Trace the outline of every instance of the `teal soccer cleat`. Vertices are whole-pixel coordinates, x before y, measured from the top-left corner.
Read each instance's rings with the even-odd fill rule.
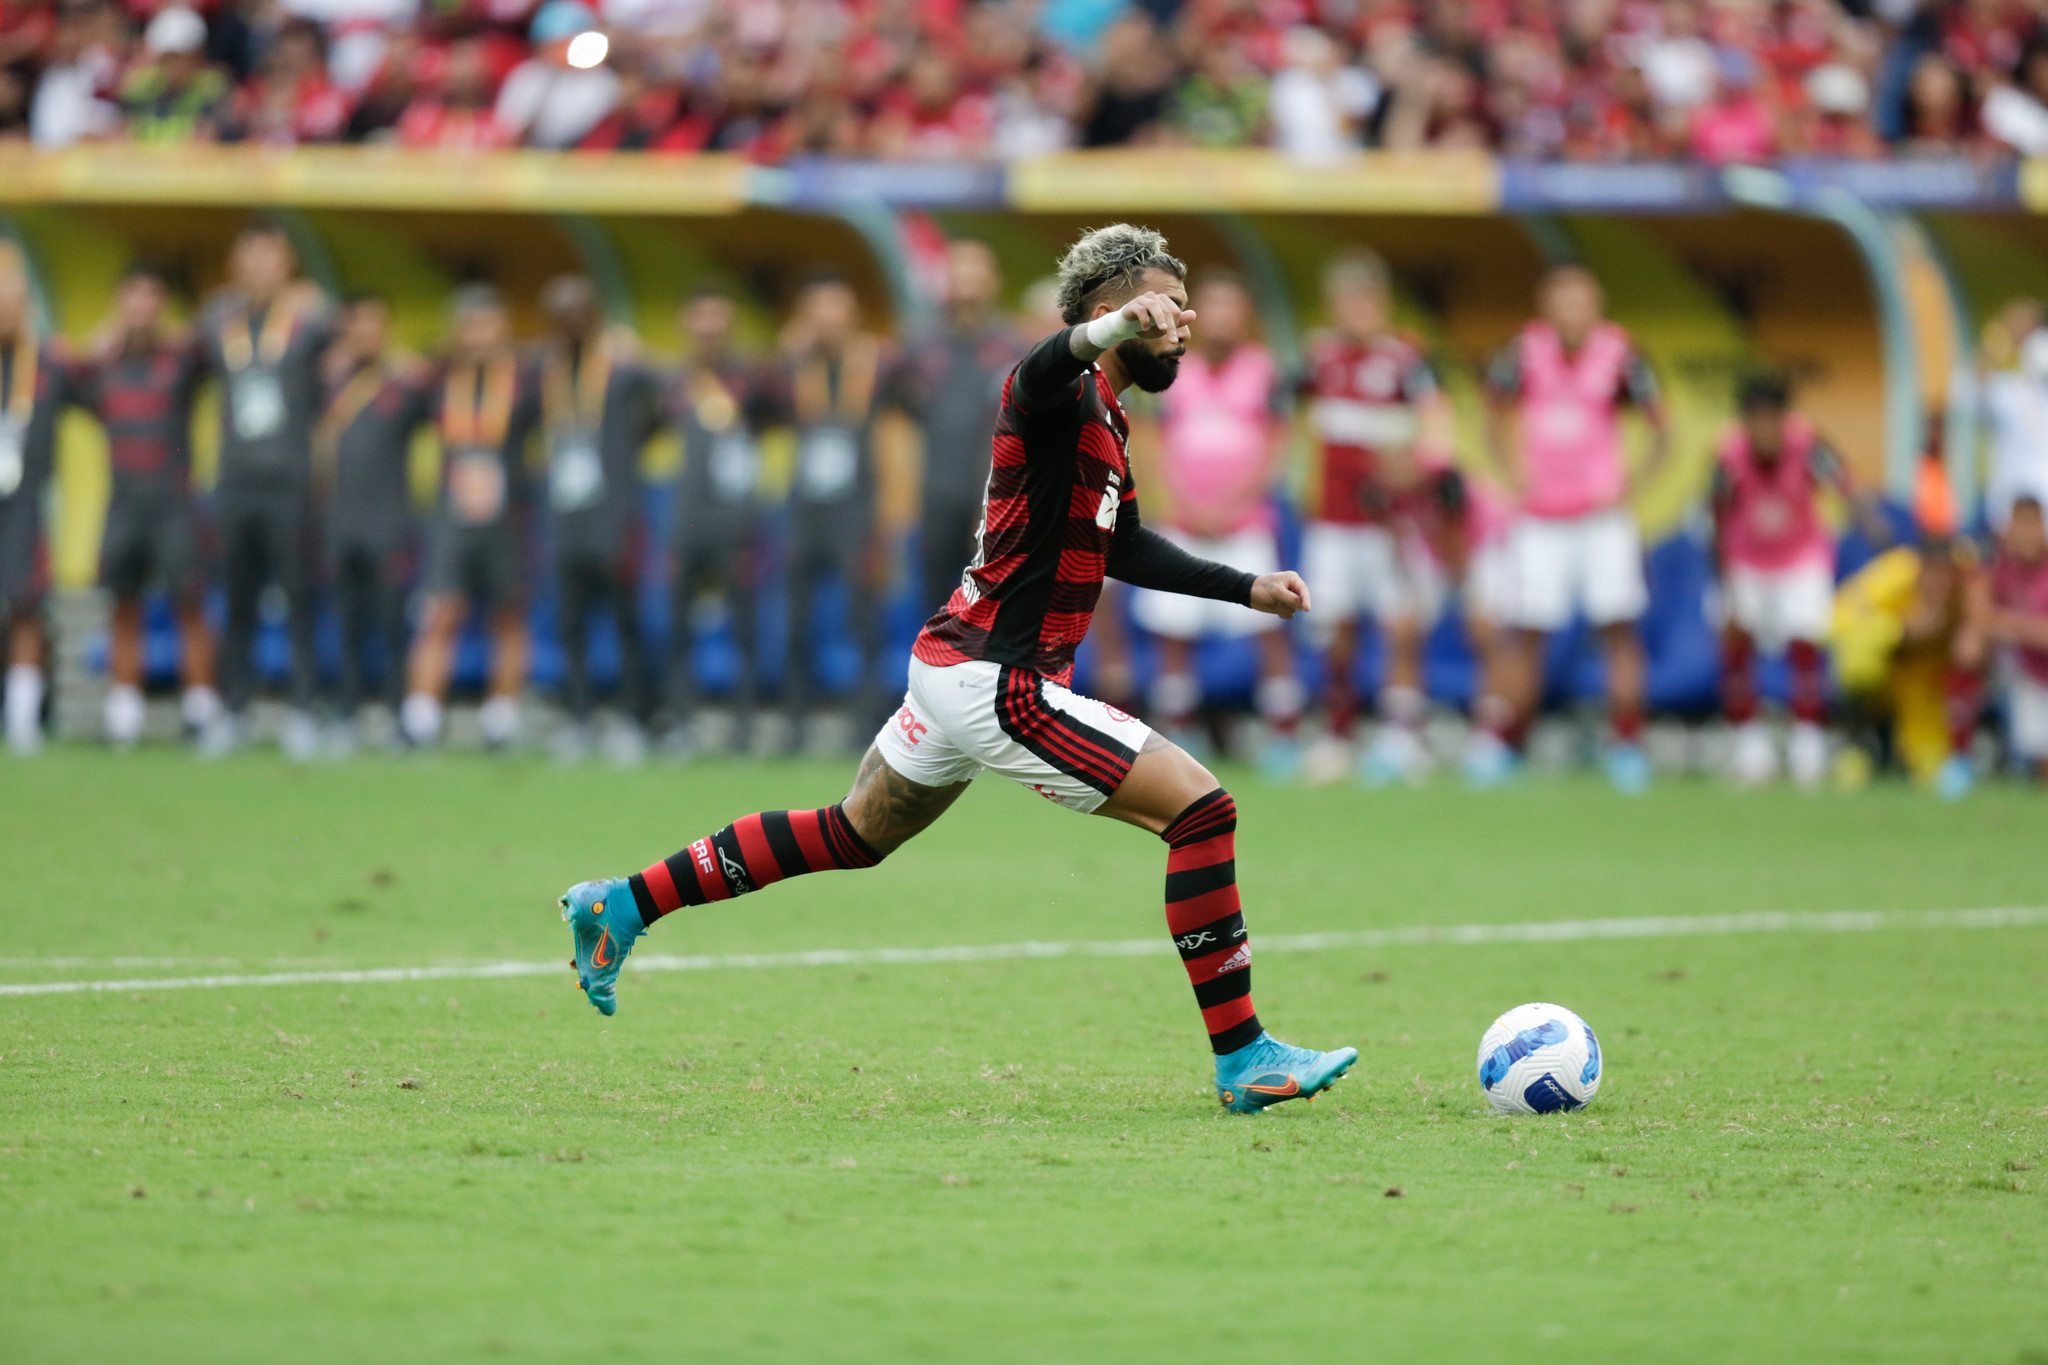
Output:
[[[1228,1111],[1250,1114],[1292,1099],[1312,1099],[1340,1079],[1358,1059],[1357,1049],[1349,1047],[1323,1052],[1290,1046],[1264,1033],[1237,1051],[1215,1057],[1219,1100]]]
[[[620,878],[580,882],[559,899],[562,916],[572,927],[578,981],[591,1003],[606,1017],[615,1013],[617,1006],[615,987],[621,964],[645,929],[628,880]]]

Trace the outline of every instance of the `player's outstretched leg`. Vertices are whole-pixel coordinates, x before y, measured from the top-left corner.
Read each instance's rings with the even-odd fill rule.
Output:
[[[866,844],[840,804],[816,810],[752,813],[631,876],[579,883],[560,899],[564,919],[570,923],[575,938],[577,979],[594,1006],[607,1016],[616,1010],[615,984],[621,966],[636,939],[659,918],[676,910],[746,894],[789,877],[817,871],[872,867],[885,856]]]
[[[636,940],[661,917],[684,907],[726,900],[808,872],[870,868],[935,820],[969,784],[929,787],[910,781],[888,767],[871,746],[845,801],[822,809],[762,812],[746,816],[632,876],[578,883],[558,900],[574,938],[578,981],[593,1005],[607,1016],[615,1012],[617,974]]]
[[[1161,825],[1143,813],[1177,787],[1184,794],[1191,780],[1212,785],[1215,779],[1184,753],[1154,737],[1105,812],[1156,831],[1169,847],[1165,895],[1168,926],[1194,989],[1215,1056],[1218,1099],[1229,1110],[1248,1114],[1295,1098],[1312,1098],[1343,1076],[1358,1058],[1354,1047],[1322,1052],[1294,1047],[1271,1037],[1261,1026],[1250,996],[1251,949],[1241,910],[1235,875],[1236,805],[1227,791],[1215,785]]]

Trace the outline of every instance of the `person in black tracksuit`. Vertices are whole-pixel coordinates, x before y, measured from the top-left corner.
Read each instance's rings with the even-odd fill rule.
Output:
[[[879,715],[877,670],[880,632],[876,534],[877,480],[872,421],[892,362],[882,339],[861,329],[858,298],[844,278],[818,278],[804,288],[792,329],[793,350],[784,363],[781,400],[798,436],[786,553],[788,643],[784,664],[784,698],[792,722],[791,745],[799,748],[806,740],[817,683],[816,597],[824,581],[837,576],[847,585],[847,622],[861,662],[845,703],[859,732]]]
[[[169,593],[179,622],[184,719],[196,732],[214,721],[220,711],[213,670],[214,643],[203,613],[205,580],[201,556],[199,514],[192,494],[190,437],[194,397],[205,372],[205,355],[195,334],[166,325],[167,285],[153,268],[138,264],[126,272],[116,288],[114,317],[87,356],[73,366],[73,400],[99,420],[106,435],[112,486],[101,545],[100,581],[113,600],[105,726],[108,740],[123,747],[139,740],[144,716],[144,594],[154,581]]]
[[[512,343],[509,315],[501,295],[487,284],[470,284],[457,291],[450,304],[453,347],[436,380],[432,410],[440,445],[440,493],[431,526],[424,586],[426,602],[412,648],[400,725],[407,742],[422,746],[438,738],[458,632],[472,609],[486,613],[493,644],[490,677],[479,719],[486,745],[500,749],[516,739],[530,653],[529,631],[531,482],[527,476],[527,449],[539,416],[538,385],[532,368],[523,362]]]
[[[756,694],[756,579],[758,572],[759,433],[773,417],[773,404],[758,369],[734,353],[732,331],[737,309],[731,294],[709,286],[694,293],[681,310],[680,327],[694,349],[674,379],[668,404],[683,451],[671,540],[673,598],[667,698],[676,727],[676,744],[686,752],[695,740],[689,728],[698,700],[691,619],[698,594],[713,589],[724,595],[739,661],[732,699],[735,716],[734,749],[749,747]]]
[[[962,239],[949,247],[945,316],[939,325],[912,343],[891,389],[891,399],[905,408],[921,428],[923,452],[919,511],[920,613],[928,615],[945,607],[974,553],[991,456],[990,436],[1006,379],[1027,348],[1027,338],[995,310],[1002,282],[995,256],[985,243]]]
[[[419,368],[394,360],[388,352],[389,304],[381,296],[363,295],[350,300],[343,312],[339,336],[326,361],[327,405],[321,420],[316,453],[322,487],[326,568],[341,629],[341,656],[334,694],[335,746],[345,752],[354,746],[354,720],[366,693],[368,647],[374,638],[385,651],[381,696],[396,709],[404,680],[407,589],[414,557],[414,529],[408,472],[412,436],[430,417],[431,393]]]
[[[228,614],[221,670],[223,698],[235,723],[222,742],[237,742],[242,718],[256,687],[253,654],[261,595],[273,583],[285,591],[291,647],[290,713],[282,735],[288,754],[310,758],[318,736],[309,712],[315,683],[310,587],[312,563],[311,468],[313,433],[323,406],[319,361],[333,335],[330,309],[314,287],[295,279],[295,255],[281,228],[255,224],[237,235],[230,261],[230,290],[204,313],[201,329],[210,367],[222,383],[220,462],[215,502]]]
[[[559,276],[544,287],[541,303],[552,333],[539,358],[545,479],[564,666],[562,703],[570,719],[558,751],[563,758],[578,758],[587,749],[594,699],[589,674],[589,629],[594,611],[610,610],[620,643],[620,700],[629,722],[615,736],[614,760],[633,761],[641,755],[654,692],[643,648],[638,595],[644,534],[640,465],[643,451],[664,420],[661,383],[653,370],[633,356],[630,338],[604,328],[594,286],[584,276]]]
[[[10,748],[19,755],[33,753],[40,747],[46,646],[42,610],[48,578],[42,519],[42,498],[54,465],[56,415],[68,397],[64,363],[56,348],[38,338],[32,325],[27,281],[5,256],[0,256],[0,633],[6,642],[5,727]]]

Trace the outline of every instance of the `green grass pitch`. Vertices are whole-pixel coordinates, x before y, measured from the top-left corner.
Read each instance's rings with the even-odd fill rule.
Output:
[[[1220,1115],[1187,982],[1168,956],[628,974],[608,1022],[558,977],[0,997],[0,1358],[9,1361],[1501,1361],[1532,1350],[1580,1361],[2048,1361],[2048,927],[1276,951],[1254,973],[1261,1016],[1290,1041],[1361,1046],[1360,1068],[1325,1099],[1249,1120]],[[568,958],[552,897],[576,878],[633,869],[743,812],[836,800],[851,765],[698,766],[622,773],[453,756],[295,771],[264,755],[206,767],[177,754],[64,751],[0,767],[0,982]],[[1766,910],[1921,909],[2048,905],[2048,799],[2006,787],[1949,808],[1902,789],[1812,798],[1672,782],[1631,803],[1588,781],[1537,781],[1497,794],[1278,789],[1234,771],[1247,918],[1260,933]],[[1070,815],[994,779],[878,871],[813,877],[662,924],[650,951],[707,953],[1161,937],[1162,847],[1133,829]],[[1478,1034],[1500,1009],[1541,998],[1573,1006],[1601,1032],[1608,1068],[1599,1101],[1582,1114],[1516,1122],[1485,1116],[1472,1074]]]

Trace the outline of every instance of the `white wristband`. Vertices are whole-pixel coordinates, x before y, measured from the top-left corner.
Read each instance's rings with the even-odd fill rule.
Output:
[[[1141,330],[1141,322],[1125,317],[1120,310],[1094,319],[1083,328],[1087,341],[1099,350],[1109,351],[1121,342],[1137,336]]]

